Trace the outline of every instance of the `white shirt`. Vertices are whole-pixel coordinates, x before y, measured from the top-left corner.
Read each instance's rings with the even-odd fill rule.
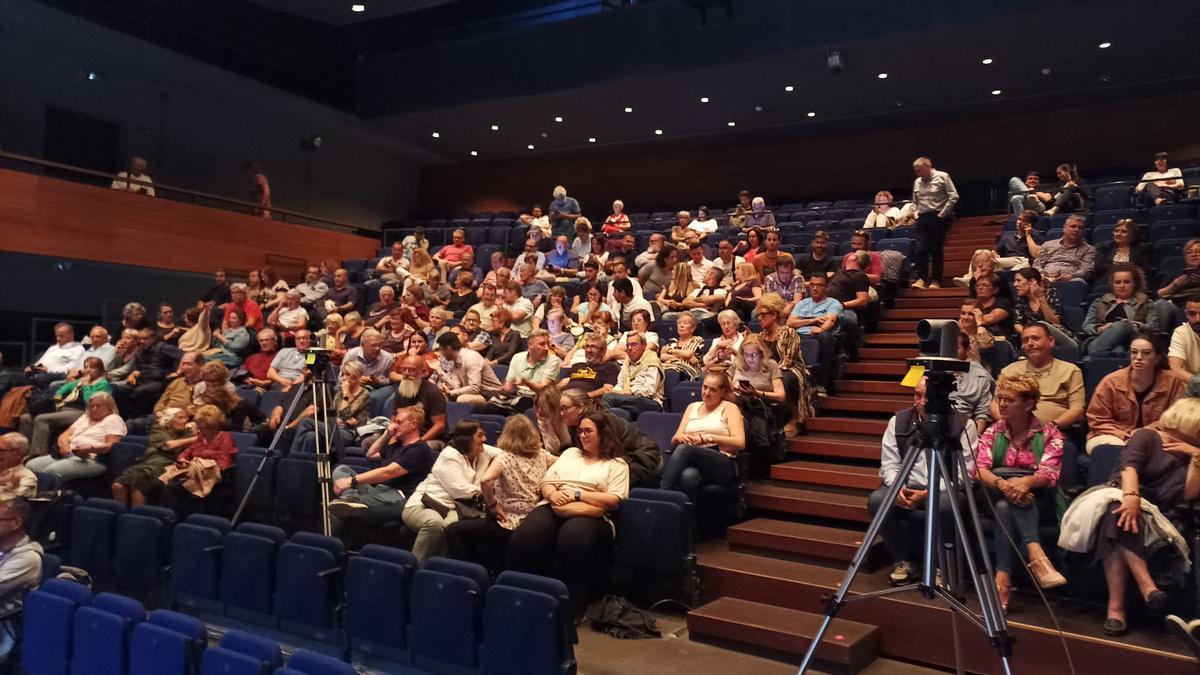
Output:
[[[93,356],[101,359],[106,370],[110,368],[116,354],[115,348],[112,344],[106,343],[97,348],[89,347],[81,353],[77,361],[72,367],[74,369],[82,369],[84,361],[88,358]]]
[[[691,272],[693,283],[701,287],[704,283],[704,278],[708,271],[714,264],[707,259],[702,258],[700,262],[697,263],[689,259],[687,263]]]
[[[687,229],[696,231],[705,234],[715,233],[719,227],[716,220],[711,218],[704,221],[694,220],[689,223]]]
[[[416,487],[406,503],[406,508],[422,504],[422,495],[427,495],[441,504],[453,509],[455,500],[473,497],[481,493],[479,482],[480,475],[485,472],[493,459],[502,451],[496,447],[485,445],[482,453],[472,462],[455,448],[448,446],[441,451],[434,463],[428,476]]]
[[[68,373],[77,363],[81,363],[86,349],[80,343],[73,341],[63,346],[56,344],[50,346],[34,365],[44,366],[47,373],[64,374]]]
[[[481,355],[473,350],[464,348],[460,351],[458,361],[450,361],[444,358],[439,359],[445,376],[443,380],[450,390],[448,395],[453,398],[467,394],[489,397],[499,390],[501,384],[487,360]]]
[[[105,437],[111,435],[123,437],[127,434],[127,428],[123,419],[118,414],[110,414],[98,422],[93,422],[85,411],[70,427],[73,433],[69,443],[70,450],[85,450],[105,443]]]
[[[1141,190],[1145,188],[1148,182],[1153,181],[1160,187],[1172,187],[1174,181],[1182,179],[1182,174],[1180,168],[1177,167],[1169,169],[1165,172],[1150,171],[1145,173],[1142,178],[1142,182],[1137,185],[1137,190]]]
[[[635,257],[634,262],[635,266],[639,268],[639,269],[652,262],[654,262],[659,251],[647,249]]]
[[[632,296],[636,299],[644,299],[643,291],[639,280],[630,275],[629,280],[632,285]],[[608,283],[608,287],[606,299],[606,304],[612,307],[619,303],[615,303],[613,283],[614,280],[610,279]]]
[[[534,309],[531,301],[523,297],[518,297],[516,301],[511,304],[506,303],[503,305],[512,315],[516,312],[522,312],[525,317],[519,320],[514,315],[512,318],[511,328],[526,339],[532,331],[532,321],[534,313]]]
[[[628,464],[622,459],[610,459],[589,464],[585,462],[581,450],[573,447],[565,450],[542,478],[542,485],[552,484],[571,493],[576,489],[611,493],[622,499],[627,498],[629,490],[629,473]],[[543,499],[539,504],[547,504],[547,500]]]
[[[643,368],[629,380],[629,388],[625,391],[624,386],[627,377],[635,365],[626,357],[621,366],[613,393],[618,393],[651,399],[661,404],[663,398],[662,383],[662,372],[660,368],[648,366]],[[643,354],[643,360],[648,356]]]
[[[519,278],[520,271],[525,264],[524,257],[530,253],[523,252],[518,255],[512,270],[512,276],[515,278]],[[537,259],[535,265],[535,270],[540,271],[545,267],[546,261],[545,253],[539,251],[535,253]]]
[[[653,319],[653,309],[650,303],[643,298],[635,297],[628,304],[612,303],[610,305],[617,314],[622,326],[628,326],[631,314],[635,311],[641,309],[648,312]]]
[[[149,175],[144,173],[138,176],[132,177],[132,186],[130,177],[127,171],[122,171],[116,174],[117,178],[112,181],[110,189],[126,191],[132,187],[132,191],[136,192],[142,189],[146,190],[146,196],[155,197],[155,190],[152,185],[153,181]],[[146,183],[150,185],[144,185],[140,183]]]

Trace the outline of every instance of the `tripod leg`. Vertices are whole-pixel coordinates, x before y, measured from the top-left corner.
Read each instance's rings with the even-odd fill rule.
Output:
[[[940,494],[935,477],[939,475],[941,464],[938,452],[931,449],[927,454],[927,474],[928,479],[924,528],[924,548],[922,578],[922,591],[926,598],[933,598],[933,589],[936,584],[936,572],[938,568],[939,539],[938,532],[938,521]]]
[[[836,592],[829,602],[824,619],[800,664],[800,673],[805,673],[811,664],[818,647],[844,600],[854,579],[869,553],[872,544],[892,510],[896,507],[895,500],[901,489],[906,483],[913,466],[922,454],[922,449],[913,447],[909,450],[894,481],[886,493],[883,504],[872,520],[860,546],[856,552]]]
[[[240,520],[256,488],[262,473],[268,463],[274,456],[283,433],[294,416],[301,398],[297,391],[290,404],[288,409],[283,416],[272,440],[268,447],[266,455],[259,465],[243,497],[232,518],[232,525],[236,527]]]

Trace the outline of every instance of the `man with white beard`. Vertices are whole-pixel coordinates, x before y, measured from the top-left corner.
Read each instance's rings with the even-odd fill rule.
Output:
[[[395,392],[394,404],[383,411],[390,417],[398,409],[420,404],[424,411],[424,419],[421,428],[421,440],[425,441],[436,451],[442,446],[441,440],[446,431],[446,415],[447,399],[436,384],[431,383],[427,378],[428,373],[424,358],[416,355],[408,355],[397,359],[389,376],[394,386],[377,389],[371,395],[372,399],[380,398],[385,399]],[[370,447],[376,437],[372,436],[362,439],[362,448]]]

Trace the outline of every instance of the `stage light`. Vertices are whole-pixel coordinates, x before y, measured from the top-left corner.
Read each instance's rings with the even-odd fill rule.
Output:
[[[807,117],[812,118],[813,118],[818,114],[814,111],[811,111],[807,113]]]
[[[473,157],[474,157],[478,156],[478,152],[474,150],[471,150],[469,154]]]
[[[984,65],[990,65],[994,62],[992,58],[985,58],[980,62]]]
[[[786,92],[793,92],[795,88],[791,85],[788,85],[784,88]]]
[[[701,103],[709,103],[710,100],[709,97],[701,97],[700,100]]]
[[[496,124],[494,124],[489,128],[493,131],[499,131],[500,127]]]
[[[555,116],[554,121],[557,123],[562,123],[563,121],[563,117],[559,116]]]
[[[625,107],[624,110],[625,113],[631,113],[633,112],[633,108],[631,107]]]
[[[888,73],[884,72],[882,72],[877,75],[878,79],[887,79],[888,77]]]
[[[433,138],[440,138],[440,133],[435,131],[431,134]]]
[[[589,137],[588,140],[589,143],[596,143],[597,141],[598,140],[594,137]]]
[[[528,144],[527,147],[530,150],[534,150],[535,148],[536,147],[532,144]]]
[[[727,123],[727,126],[731,127],[735,127],[737,122],[731,121]]]
[[[1098,45],[1099,49],[1107,49],[1111,47],[1113,43],[1107,42],[1103,42]]]
[[[360,13],[365,12],[366,8],[365,4],[351,4],[351,11],[356,13]]]
[[[655,135],[659,135],[660,137],[663,133],[663,130],[661,129],[655,129],[654,132]]]
[[[1002,94],[1002,90],[998,89],[996,89],[991,91],[991,95],[997,96]]]

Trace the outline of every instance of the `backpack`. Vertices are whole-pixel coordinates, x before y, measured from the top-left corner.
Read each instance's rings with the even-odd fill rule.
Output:
[[[602,601],[589,610],[586,616],[594,629],[620,639],[645,639],[660,638],[661,634],[652,615],[635,607],[624,597],[613,595],[605,595]]]
[[[772,411],[760,397],[742,394],[738,398],[737,404],[744,418],[745,432],[745,449],[752,459],[752,474],[759,475],[768,473],[770,465],[782,461],[785,453],[784,439],[783,434]]]

